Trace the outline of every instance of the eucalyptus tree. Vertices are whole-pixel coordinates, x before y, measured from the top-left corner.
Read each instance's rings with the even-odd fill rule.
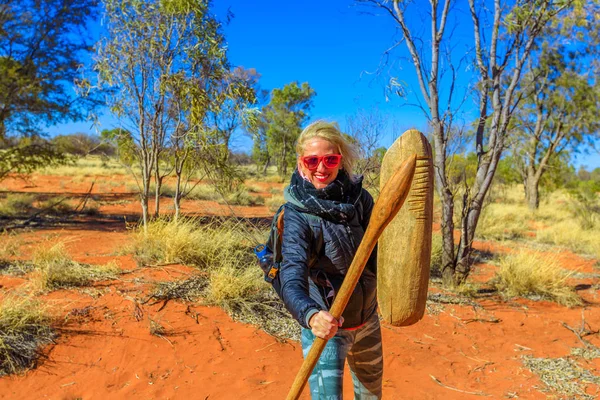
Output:
[[[558,51],[550,54],[543,54],[539,64],[525,77],[532,80],[522,108],[516,113],[514,132],[513,152],[523,178],[527,202],[530,209],[534,210],[539,207],[539,187],[540,181],[547,169],[551,166],[552,160],[564,153],[574,152],[587,142],[592,144],[600,132],[600,117],[598,113],[600,106],[600,83],[596,77],[577,71],[580,67],[575,66],[580,62],[575,60],[569,61]]]
[[[445,285],[453,285],[463,283],[470,272],[473,239],[485,197],[489,190],[502,153],[505,148],[508,129],[515,109],[520,99],[515,93],[520,82],[524,66],[545,27],[575,2],[542,0],[531,1],[519,0],[468,0],[468,9],[463,9],[453,0],[431,0],[429,9],[426,14],[414,8],[418,2],[395,0],[359,0],[358,2],[378,9],[396,24],[401,36],[392,48],[405,46],[418,83],[416,97],[420,108],[429,121],[433,139],[435,184],[442,203],[441,224],[443,239],[442,274]],[[453,132],[457,131],[456,120],[468,97],[477,104],[471,146],[476,151],[477,167],[474,182],[454,192],[447,173],[453,139]],[[470,28],[473,41],[460,48],[452,35],[460,24],[462,29]],[[458,246],[454,241],[455,196],[462,195],[462,207],[458,216],[460,236]],[[466,77],[462,75],[465,60],[472,61]],[[473,48],[473,57],[465,58],[469,50]],[[468,24],[464,19],[465,15],[471,16]],[[470,85],[464,82],[472,78]]]
[[[317,94],[306,81],[300,85],[295,81],[280,88],[273,89],[270,94],[269,103],[263,106],[257,120],[249,130],[253,134],[254,142],[254,159],[266,160],[265,169],[269,162],[275,160],[279,173],[281,177],[286,175],[289,167],[293,167],[296,158],[295,151],[295,143],[301,132],[303,124],[308,120],[308,112],[312,106],[312,98]]]
[[[131,133],[135,146],[136,161],[141,172],[136,178],[139,184],[144,226],[148,220],[148,205],[151,180],[154,175],[156,186],[156,215],[158,211],[162,177],[174,169],[178,187],[186,166],[196,165],[187,162],[190,152],[201,158],[213,149],[216,129],[206,122],[210,113],[218,113],[223,104],[240,94],[227,83],[231,75],[221,24],[211,12],[211,2],[207,0],[154,0],[150,1],[130,0],[105,0],[107,35],[99,42],[96,63],[100,85],[112,89],[107,101],[111,110],[122,120],[122,127]],[[177,205],[181,197],[179,193],[175,196]]]
[[[53,160],[60,162],[64,161],[57,149],[38,137],[44,126],[85,118],[88,108],[96,104],[95,97],[79,98],[72,93],[73,84],[80,78],[78,69],[89,53],[92,39],[85,32],[90,19],[96,15],[98,0],[49,0],[45,1],[23,0],[0,0],[0,144],[7,149],[0,152],[0,179],[11,172],[28,173],[41,166],[45,166]]]
[[[568,160],[572,154],[593,146],[600,135],[600,82],[597,77],[600,72],[599,58],[600,54],[600,21],[597,16],[600,15],[600,1],[588,1],[582,8],[573,10],[547,29],[543,42],[536,50],[536,59],[528,61],[526,72],[519,93],[523,98],[522,106],[517,110],[513,123],[510,149],[517,168],[521,175],[529,208],[535,211],[539,206],[539,185],[545,173],[556,165],[555,160],[561,157]]]

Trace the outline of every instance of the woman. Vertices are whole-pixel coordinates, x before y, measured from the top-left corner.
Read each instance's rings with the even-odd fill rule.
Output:
[[[352,168],[357,155],[351,145],[345,140],[336,124],[318,120],[304,129],[297,142],[297,167],[284,194],[286,202],[283,223],[282,252],[283,260],[280,271],[282,298],[287,308],[302,327],[302,345],[305,358],[316,336],[329,340],[309,380],[312,399],[341,399],[344,361],[348,360],[353,380],[356,399],[381,399],[383,364],[380,327],[377,313],[376,278],[376,250],[372,254],[340,320],[336,321],[328,311],[350,265],[368,224],[373,206],[372,196],[362,188],[362,177],[353,177]]]

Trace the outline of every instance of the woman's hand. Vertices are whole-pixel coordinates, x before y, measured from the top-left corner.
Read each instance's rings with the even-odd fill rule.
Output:
[[[320,311],[312,316],[309,321],[309,325],[313,334],[318,337],[328,340],[330,339],[337,333],[338,327],[341,327],[343,323],[343,317],[341,317],[339,322],[329,313],[326,311]]]

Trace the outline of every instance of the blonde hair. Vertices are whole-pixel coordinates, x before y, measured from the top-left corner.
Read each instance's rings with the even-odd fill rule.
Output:
[[[342,156],[342,167],[346,172],[350,178],[353,178],[352,169],[358,157],[357,152],[353,144],[349,142],[339,128],[338,124],[334,122],[330,122],[323,120],[318,120],[308,125],[301,133],[296,144],[296,152],[298,157],[302,156],[304,151],[304,147],[307,141],[314,138],[321,138],[337,146],[339,152]]]

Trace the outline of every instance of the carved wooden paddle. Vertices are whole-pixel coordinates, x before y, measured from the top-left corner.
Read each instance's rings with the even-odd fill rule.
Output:
[[[387,182],[374,206],[368,227],[358,248],[348,272],[329,312],[336,320],[340,318],[371,254],[383,230],[399,211],[409,193],[416,166],[417,154],[411,156],[404,162]],[[316,337],[295,379],[286,399],[291,400],[298,399],[328,340]]]

